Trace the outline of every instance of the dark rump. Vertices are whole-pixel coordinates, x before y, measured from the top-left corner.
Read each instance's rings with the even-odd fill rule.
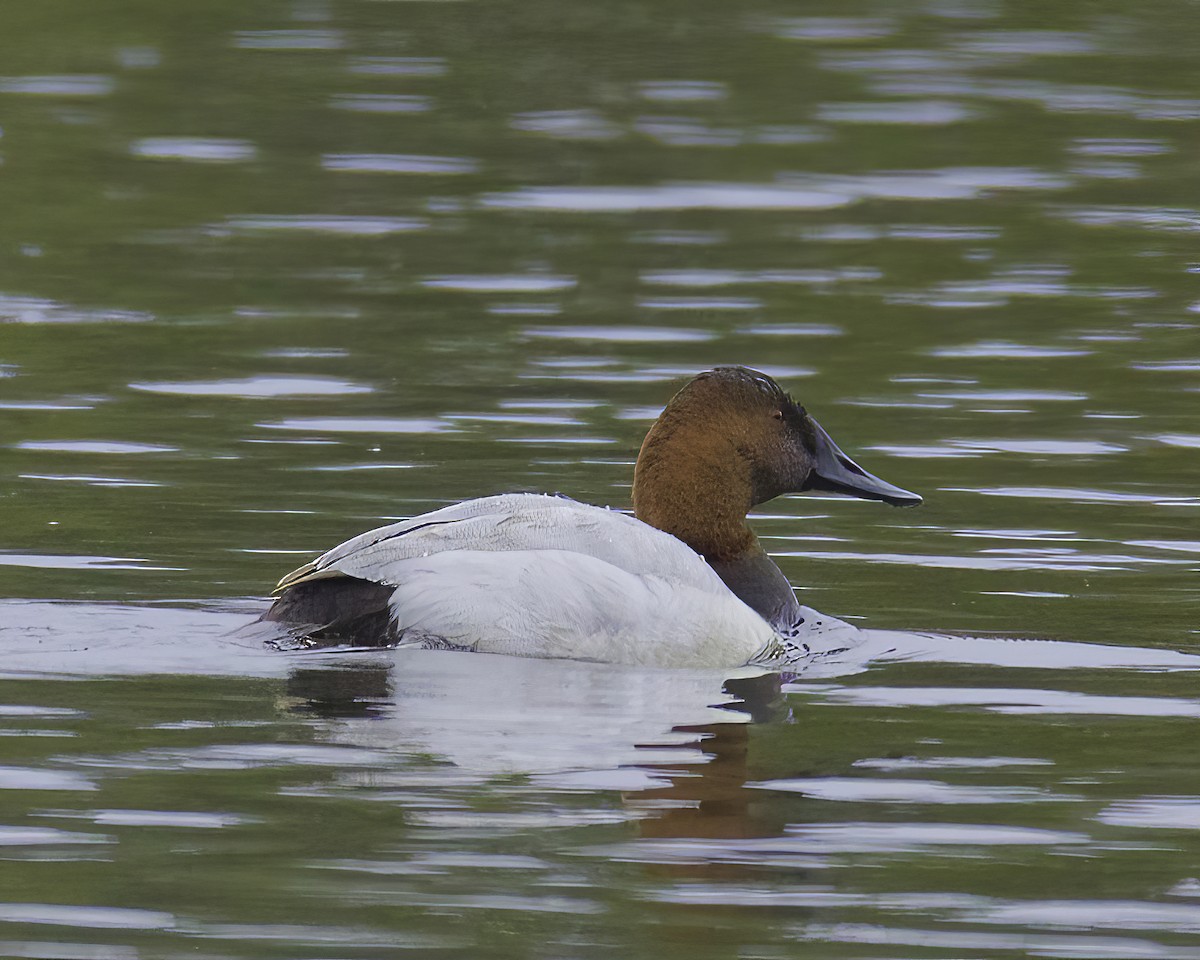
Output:
[[[297,640],[313,645],[352,643],[358,645],[385,645],[395,641],[391,626],[388,602],[393,591],[392,587],[351,577],[339,576],[302,582],[287,588],[260,619],[264,621],[279,623]]]

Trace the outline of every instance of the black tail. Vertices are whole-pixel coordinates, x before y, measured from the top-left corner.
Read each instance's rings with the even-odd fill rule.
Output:
[[[308,647],[351,643],[357,645],[382,646],[395,642],[388,603],[393,591],[392,587],[351,577],[339,576],[301,582],[286,589],[259,620],[280,623],[295,640]]]

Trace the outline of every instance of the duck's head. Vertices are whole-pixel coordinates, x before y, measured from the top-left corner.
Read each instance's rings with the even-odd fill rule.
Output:
[[[730,523],[735,514],[742,528],[749,508],[786,493],[825,491],[902,506],[918,505],[923,498],[871,475],[843,453],[818,422],[768,375],[744,367],[724,366],[697,375],[676,394],[650,430],[642,446],[635,471],[633,501],[639,519],[677,535],[705,554],[703,537],[688,536],[690,526]]]

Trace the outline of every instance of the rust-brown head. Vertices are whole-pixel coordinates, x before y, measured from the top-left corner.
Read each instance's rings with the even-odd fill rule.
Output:
[[[753,546],[754,538],[745,525],[745,514],[754,506],[783,494],[817,490],[882,501],[899,507],[919,504],[922,498],[867,473],[842,452],[822,427],[768,375],[745,367],[725,365],[698,375],[682,388],[669,403],[644,439],[635,470],[633,497],[636,514],[642,520],[679,537],[710,559],[727,558]]]

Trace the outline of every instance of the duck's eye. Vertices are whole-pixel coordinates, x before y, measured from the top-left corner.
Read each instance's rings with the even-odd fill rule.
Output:
[[[774,419],[782,421],[784,418],[784,414],[782,410],[777,410],[771,415]]]

